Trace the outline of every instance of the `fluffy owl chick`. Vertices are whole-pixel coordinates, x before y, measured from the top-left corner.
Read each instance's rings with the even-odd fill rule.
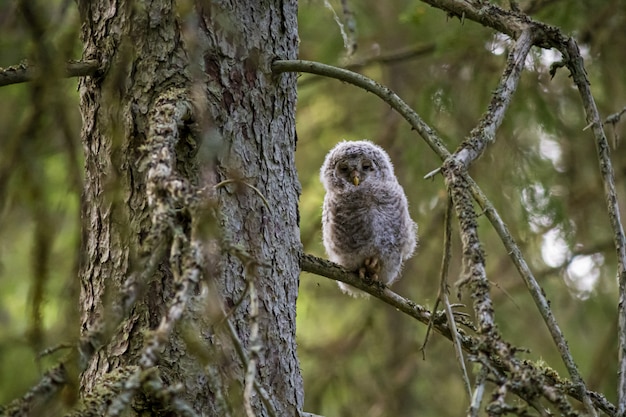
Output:
[[[388,286],[397,280],[404,261],[412,256],[416,247],[417,225],[410,217],[405,193],[395,177],[392,164],[388,155],[382,148],[369,141],[364,140],[351,142],[344,141],[335,146],[327,155],[321,168],[320,177],[326,191],[322,212],[323,242],[330,260],[350,270],[358,271],[361,278],[379,280]],[[343,283],[338,284],[344,292],[354,296],[365,294]]]

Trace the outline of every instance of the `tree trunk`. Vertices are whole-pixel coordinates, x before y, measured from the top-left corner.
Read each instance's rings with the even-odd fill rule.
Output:
[[[81,319],[82,349],[87,362],[81,377],[81,395],[93,397],[106,379],[125,379],[142,366],[153,333],[164,321],[180,292],[179,266],[175,265],[177,243],[212,237],[221,244],[207,258],[218,265],[208,265],[203,284],[197,286],[178,326],[158,346],[158,378],[167,388],[182,384],[177,397],[204,415],[241,414],[246,365],[236,353],[237,338],[228,338],[221,311],[225,311],[249,359],[257,359],[255,380],[268,394],[276,415],[293,415],[302,408],[303,394],[295,341],[295,307],[298,285],[300,248],[297,205],[299,188],[294,162],[296,82],[295,75],[272,76],[269,66],[274,59],[295,59],[298,45],[295,1],[227,2],[197,2],[195,12],[184,10],[188,3],[176,8],[172,1],[158,0],[148,2],[79,1],[85,59],[96,59],[103,63],[102,75],[82,79],[80,88],[86,170],[82,212],[84,257],[81,267]],[[210,237],[202,223],[212,223],[192,207],[182,205],[173,210],[157,211],[169,188],[151,189],[150,153],[153,132],[162,133],[153,125],[163,96],[193,102],[193,124],[172,135],[162,149],[174,154],[172,175],[192,202],[197,195],[211,196],[220,233]],[[162,399],[157,400],[142,388],[132,394],[132,411],[157,413],[176,409]],[[262,405],[256,394],[250,399],[257,415],[267,415],[267,405]],[[258,315],[252,318],[250,300],[258,300]],[[259,326],[258,340],[251,339],[251,324]],[[126,390],[118,384],[117,396]],[[199,193],[206,186],[210,192]]]

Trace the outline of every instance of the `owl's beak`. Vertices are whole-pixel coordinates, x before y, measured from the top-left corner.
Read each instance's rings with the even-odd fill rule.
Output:
[[[358,186],[360,182],[359,174],[355,171],[353,171],[351,175],[352,177],[352,181],[355,186]]]

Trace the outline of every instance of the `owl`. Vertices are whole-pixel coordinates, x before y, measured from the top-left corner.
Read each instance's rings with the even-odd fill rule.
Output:
[[[417,224],[410,218],[406,195],[395,177],[392,164],[388,155],[382,148],[369,141],[364,140],[351,142],[344,141],[336,145],[327,155],[320,171],[320,178],[326,190],[322,211],[323,241],[329,259],[349,270],[357,271],[362,279],[378,280],[386,285],[390,285],[398,279],[404,261],[412,256],[417,244]],[[339,286],[345,292],[354,296],[366,294],[340,282]]]

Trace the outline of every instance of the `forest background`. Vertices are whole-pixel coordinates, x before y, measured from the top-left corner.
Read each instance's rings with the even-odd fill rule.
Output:
[[[605,394],[610,402],[617,401],[617,291],[615,250],[592,137],[588,131],[579,96],[565,70],[550,74],[550,65],[561,59],[557,51],[534,48],[527,59],[518,90],[494,143],[469,171],[508,225],[548,299],[588,388]],[[0,88],[0,405],[23,394],[59,356],[39,356],[47,348],[77,339],[78,264],[80,239],[81,145],[76,79],[68,79],[42,94],[37,85],[14,85]],[[487,107],[505,65],[511,40],[471,21],[454,18],[419,1],[364,1],[348,2],[352,16],[345,17],[340,2],[302,1],[299,10],[300,58],[345,67],[362,73],[391,88],[443,137],[449,150],[454,150],[468,134]],[[468,408],[468,400],[451,342],[435,334],[421,352],[427,328],[375,299],[352,299],[340,293],[333,281],[304,272],[300,279],[297,313],[298,352],[305,386],[305,409],[327,416],[460,415]],[[304,74],[299,78],[297,121],[298,143],[296,158],[302,190],[300,202],[301,237],[305,251],[324,258],[320,232],[322,189],[318,172],[326,152],[339,140],[370,139],[387,149],[409,200],[411,214],[420,226],[420,249],[393,290],[431,309],[438,295],[447,196],[440,176],[423,179],[442,162],[399,115],[374,95],[335,80]],[[626,106],[626,37],[622,36],[626,18],[625,0],[536,0],[517,4],[536,19],[560,28],[578,40],[599,111],[603,119]],[[521,355],[544,364],[567,376],[558,352],[504,246],[483,215],[479,221],[498,326],[506,340],[529,351]],[[0,2],[0,68],[28,58],[33,42],[12,2]],[[52,1],[38,4],[46,8],[56,30],[46,36],[69,56],[80,57],[78,12],[70,1]],[[624,123],[604,126],[613,146],[612,157],[621,207],[625,207],[626,158],[623,154]],[[454,238],[449,281],[452,285],[461,275],[461,244]],[[466,293],[459,303],[472,303]],[[31,130],[34,114],[40,120]],[[76,163],[68,163],[68,152]]]

